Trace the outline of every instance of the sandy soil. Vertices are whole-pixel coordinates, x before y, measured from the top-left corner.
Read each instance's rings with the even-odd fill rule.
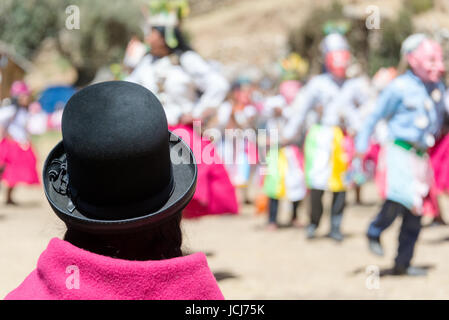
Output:
[[[396,251],[399,219],[385,233],[382,239],[385,246],[386,256],[382,258],[375,257],[368,252],[364,233],[371,218],[377,211],[380,204],[375,192],[374,186],[370,184],[364,190],[364,197],[369,206],[351,206],[354,197],[350,194],[343,224],[346,240],[340,245],[324,237],[311,241],[306,241],[304,229],[281,228],[273,233],[264,229],[266,217],[255,215],[251,206],[243,207],[239,216],[206,217],[199,220],[182,222],[185,237],[184,246],[189,252],[200,251],[207,253],[210,266],[219,281],[219,285],[227,299],[449,299],[449,227],[423,228],[414,259],[414,264],[430,267],[428,277],[418,278],[383,276],[376,290],[376,281],[367,271],[367,267],[385,269],[390,267]],[[23,187],[17,190],[16,199],[22,203],[20,207],[7,207],[0,203],[0,281],[0,298],[19,285],[35,266],[39,255],[52,237],[62,237],[65,228],[52,212],[40,187],[31,188]],[[36,141],[41,160],[58,138],[52,135],[52,139]],[[329,216],[324,214],[319,234],[324,236],[329,226]],[[281,223],[289,219],[289,206],[284,202],[280,217]],[[299,214],[303,222],[307,221],[306,213],[307,205],[302,203]],[[449,208],[449,199],[443,198],[442,205],[447,215]],[[0,196],[3,201],[4,192],[3,188]]]

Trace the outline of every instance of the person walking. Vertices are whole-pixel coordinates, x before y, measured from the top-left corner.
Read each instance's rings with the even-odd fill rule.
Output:
[[[379,213],[370,224],[367,233],[370,250],[377,255],[383,256],[384,252],[380,240],[382,234],[394,221],[398,215],[402,215],[402,222],[399,238],[399,246],[393,269],[394,275],[425,275],[427,270],[410,265],[421,228],[421,216],[430,200],[430,190],[433,183],[433,174],[427,150],[435,144],[435,135],[440,128],[439,110],[444,110],[444,86],[440,79],[444,71],[442,48],[438,43],[423,34],[415,34],[410,36],[403,42],[401,50],[402,57],[408,66],[406,71],[395,79],[383,90],[378,99],[376,108],[372,115],[366,121],[356,140],[356,149],[360,156],[367,150],[369,138],[373,131],[377,122],[382,119],[387,119],[389,134],[389,141],[383,145],[379,158],[379,168],[383,171],[384,191],[385,201]]]
[[[356,111],[343,98],[357,93],[352,89],[357,86],[352,85],[353,79],[347,79],[346,72],[351,56],[346,38],[338,33],[331,33],[324,38],[321,43],[321,49],[324,61],[324,72],[311,78],[305,86],[300,90],[293,103],[293,107],[296,111],[287,124],[284,133],[285,142],[291,140],[301,132],[304,126],[308,127],[308,132],[304,144],[305,182],[310,191],[310,222],[307,228],[307,238],[311,239],[316,237],[316,230],[320,222],[323,211],[323,202],[322,198],[325,191],[331,191],[333,196],[331,211],[331,229],[328,236],[337,241],[343,241],[343,236],[340,229],[345,206],[346,192],[345,178],[349,163],[349,158],[345,150],[345,132],[341,129],[356,124]]]
[[[30,116],[28,109],[31,102],[31,91],[24,81],[15,81],[12,85],[10,94],[12,99],[11,105],[0,108],[0,181],[3,181],[7,188],[5,201],[7,205],[18,205],[13,198],[13,192],[18,184],[36,185],[40,183],[37,171],[37,159],[30,138],[28,127]]]
[[[206,127],[205,123],[213,116],[228,94],[229,84],[226,79],[195,51],[188,44],[181,31],[180,24],[181,8],[176,7],[176,3],[168,3],[157,10],[150,10],[146,18],[145,27],[145,42],[150,46],[150,51],[141,61],[134,70],[125,80],[139,84],[147,88],[157,96],[163,105],[170,129],[182,138],[193,150],[198,163],[198,187],[193,200],[184,212],[185,217],[196,217],[213,214],[238,214],[238,203],[236,193],[219,153],[209,139],[201,134],[202,128]]]

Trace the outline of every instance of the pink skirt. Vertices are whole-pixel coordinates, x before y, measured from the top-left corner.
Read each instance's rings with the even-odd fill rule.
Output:
[[[434,172],[436,188],[439,194],[444,192],[449,193],[449,134],[448,134],[440,140],[429,152],[431,160],[432,167]]]
[[[7,186],[13,187],[19,183],[30,184],[28,185],[39,184],[39,179],[36,167],[37,161],[36,156],[30,143],[24,147],[14,140],[9,138],[4,138],[0,143],[0,166],[6,166],[3,174],[0,178],[0,180],[4,181]]]
[[[187,218],[194,218],[206,215],[227,214],[238,214],[238,204],[235,189],[231,182],[222,160],[217,153],[213,144],[208,140],[197,135],[191,126],[179,125],[178,126],[168,127],[170,131],[179,136],[189,145],[193,152],[197,162],[198,172],[198,176],[196,190],[192,200],[183,212],[183,216]]]

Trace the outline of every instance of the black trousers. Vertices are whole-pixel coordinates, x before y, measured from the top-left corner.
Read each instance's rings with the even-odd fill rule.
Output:
[[[390,200],[386,200],[381,210],[371,223],[368,230],[367,235],[372,238],[380,238],[382,232],[392,224],[398,215],[402,215],[402,223],[399,236],[399,243],[397,255],[395,259],[395,266],[401,268],[406,268],[410,266],[410,263],[413,256],[414,250],[421,228],[421,216],[417,216],[411,213],[411,211],[402,205],[396,202]]]
[[[340,231],[340,227],[345,206],[346,192],[334,192],[333,195],[331,211],[331,226],[332,230]],[[316,189],[311,189],[310,192],[311,205],[310,218],[310,223],[316,227],[319,225],[323,211],[323,206],[322,197],[325,191]]]
[[[273,198],[269,198],[269,223],[277,223],[277,216],[278,212],[279,200]],[[295,220],[297,217],[297,209],[301,201],[296,201],[292,202],[292,209],[293,209],[291,221]]]

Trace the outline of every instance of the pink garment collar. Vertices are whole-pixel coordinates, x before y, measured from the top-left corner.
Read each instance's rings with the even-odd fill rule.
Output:
[[[112,258],[96,254],[83,250],[57,238],[53,238],[44,252],[40,256],[37,267],[24,281],[20,286],[9,294],[5,299],[93,299],[172,300],[219,300],[224,298],[211,271],[208,266],[206,256],[202,253],[197,253],[182,257],[157,261],[131,261]],[[79,271],[79,277],[75,274]]]

